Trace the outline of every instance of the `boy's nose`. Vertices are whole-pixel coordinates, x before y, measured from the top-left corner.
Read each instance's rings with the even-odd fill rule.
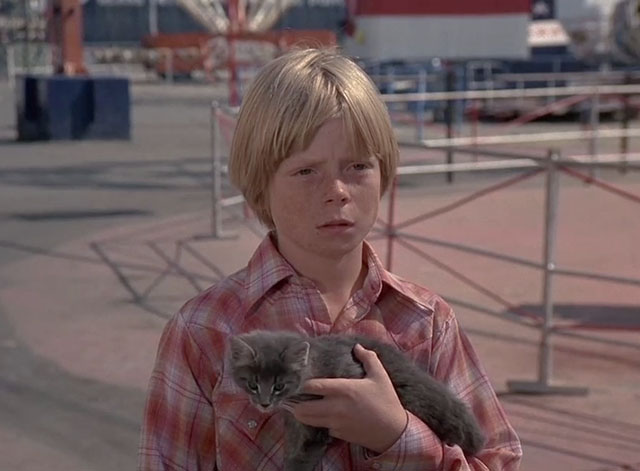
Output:
[[[343,181],[339,179],[335,179],[328,183],[328,188],[326,192],[325,203],[341,202],[343,203],[349,201],[349,193],[347,187]]]

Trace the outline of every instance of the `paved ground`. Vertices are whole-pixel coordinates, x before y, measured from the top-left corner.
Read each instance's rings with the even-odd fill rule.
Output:
[[[207,100],[215,94],[193,89],[136,88],[133,111],[134,137],[131,143],[96,142],[41,144],[13,144],[11,93],[0,84],[0,288],[0,469],[69,471],[133,469],[144,393],[163,323],[188,298],[208,284],[242,266],[261,237],[261,228],[230,213],[224,223],[237,237],[218,240],[209,237],[207,173],[209,146]],[[554,337],[553,382],[589,387],[585,397],[513,395],[507,391],[506,381],[537,378],[538,332],[504,316],[505,306],[464,284],[432,261],[422,261],[406,248],[395,245],[393,269],[440,292],[454,305],[462,324],[471,337],[526,448],[522,470],[577,470],[592,471],[640,469],[640,344],[637,331],[589,331]],[[638,204],[563,177],[558,238],[558,265],[637,278],[640,273],[640,213]],[[472,245],[533,260],[540,259],[542,239],[543,178],[539,177],[485,197],[459,209],[405,229],[412,234]],[[590,316],[590,322],[640,327],[640,290],[636,287],[562,278],[554,288],[562,323]],[[541,279],[537,271],[458,252],[436,245],[419,245],[422,250],[517,306],[535,311],[540,305]],[[453,186],[442,185],[440,178],[404,178],[399,188],[396,218],[400,221],[454,201],[501,178],[494,174],[475,178],[463,177]],[[602,174],[607,181],[640,195],[640,174]],[[387,252],[384,241],[375,241],[383,258]]]

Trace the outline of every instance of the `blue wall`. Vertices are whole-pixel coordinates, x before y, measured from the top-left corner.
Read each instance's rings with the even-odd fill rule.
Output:
[[[84,4],[84,29],[86,42],[137,43],[145,35],[149,34],[149,0],[87,0]],[[302,0],[300,6],[295,6],[286,11],[275,27],[277,29],[287,28],[298,29],[329,29],[338,33],[346,16],[346,10],[341,1]],[[160,0],[158,6],[158,28],[160,32],[166,33],[204,31],[202,27],[180,6],[173,0]]]

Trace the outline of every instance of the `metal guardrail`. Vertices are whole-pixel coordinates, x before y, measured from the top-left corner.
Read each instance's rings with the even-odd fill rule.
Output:
[[[498,135],[471,137],[460,137],[422,140],[422,144],[427,148],[453,148],[461,146],[484,145],[521,144],[529,143],[552,142],[604,138],[640,137],[640,128],[634,128],[630,129],[598,129],[583,131],[564,131],[554,132]]]
[[[517,89],[474,90],[466,91],[435,92],[417,93],[387,94],[381,95],[381,99],[387,103],[422,101],[428,102],[432,101],[478,99],[517,98],[546,97],[578,95],[635,95],[640,94],[640,85],[630,84],[632,85],[587,85],[564,87],[549,87],[539,88]]]
[[[537,381],[508,381],[510,391],[522,393],[586,394],[587,389],[582,387],[562,387],[552,384],[552,336],[561,330],[554,322],[554,281],[556,276],[567,276],[640,287],[640,278],[618,276],[614,274],[592,272],[557,266],[555,252],[560,187],[558,175],[562,172],[591,183],[601,188],[640,204],[640,197],[615,188],[588,175],[584,175],[575,169],[586,168],[590,170],[601,167],[640,170],[640,154],[635,153],[562,157],[559,151],[551,150],[545,155],[477,148],[478,144],[500,145],[526,142],[559,141],[568,139],[609,138],[640,136],[640,129],[595,129],[586,131],[489,136],[474,138],[435,139],[409,143],[413,147],[448,150],[454,148],[458,151],[500,159],[496,160],[445,164],[403,165],[398,168],[397,175],[412,175],[511,169],[516,170],[530,169],[527,174],[515,177],[473,194],[445,207],[400,223],[394,221],[396,198],[395,181],[389,195],[388,221],[382,221],[384,227],[379,233],[388,239],[387,264],[391,270],[394,242],[399,244],[432,262],[477,290],[505,306],[510,311],[529,319],[529,324],[540,329],[538,376]],[[514,183],[541,173],[546,173],[544,247],[542,261],[538,262],[477,247],[410,234],[401,229],[452,210],[482,195],[505,188]],[[543,283],[542,301],[544,312],[542,319],[514,307],[506,300],[489,289],[459,273],[415,246],[414,242],[438,245],[515,264],[536,268],[542,271]],[[219,118],[230,110],[223,110],[217,103],[213,103],[211,113],[212,187],[212,201],[211,230],[213,237],[228,237],[222,226],[222,213],[225,208],[245,202],[242,196],[223,197],[222,182],[226,169],[222,160]],[[639,93],[640,86],[625,86],[624,93]],[[445,95],[452,99],[459,99],[461,93],[456,92]],[[580,92],[592,92],[595,87],[582,87]],[[604,88],[605,92],[620,93],[619,89]]]

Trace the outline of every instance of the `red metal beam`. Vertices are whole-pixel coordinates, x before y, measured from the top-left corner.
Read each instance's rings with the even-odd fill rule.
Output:
[[[80,0],[50,0],[49,9],[50,13],[49,22],[50,39],[53,46],[53,63],[54,73],[72,76],[77,75],[86,75],[87,71],[84,64],[83,49],[83,35],[82,6]]]

